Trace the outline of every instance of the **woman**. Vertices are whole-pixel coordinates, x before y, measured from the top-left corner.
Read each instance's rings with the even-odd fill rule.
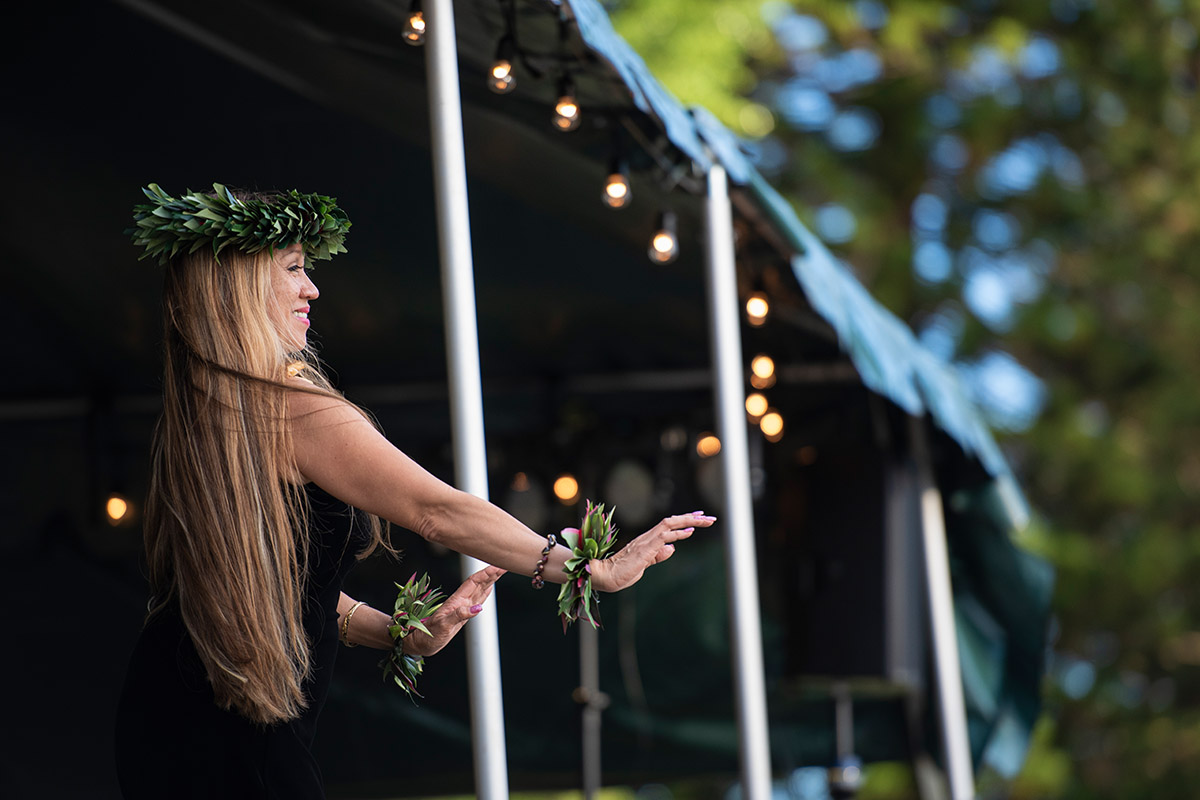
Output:
[[[146,624],[133,655],[117,718],[117,768],[126,797],[323,798],[320,770],[309,752],[316,720],[328,690],[338,642],[390,650],[411,664],[439,651],[480,608],[505,570],[565,584],[563,609],[588,617],[591,591],[617,591],[638,581],[646,568],[671,556],[674,544],[714,521],[700,512],[667,518],[609,558],[571,536],[573,550],[534,532],[497,507],[440,482],[388,442],[361,411],[331,388],[308,347],[309,310],[320,294],[308,273],[313,261],[339,254],[349,222],[332,199],[314,194],[234,194],[217,184],[212,193],[171,198],[152,184],[135,214],[134,240],[165,265],[164,306],[165,350],[164,410],[156,433],[145,532],[152,595]],[[473,575],[422,625],[408,626],[341,593],[342,581],[355,559],[386,543],[384,525],[390,522],[493,565]]]

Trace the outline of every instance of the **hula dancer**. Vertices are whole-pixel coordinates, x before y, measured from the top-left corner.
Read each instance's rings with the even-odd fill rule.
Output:
[[[700,513],[669,517],[612,555],[611,515],[590,507],[581,529],[563,531],[565,545],[530,530],[498,507],[442,483],[388,442],[361,410],[332,388],[307,344],[311,307],[320,295],[308,272],[315,263],[341,253],[350,222],[332,198],[296,192],[251,195],[214,185],[212,193],[187,193],[175,199],[152,184],[135,210],[133,240],[164,268],[164,409],[156,432],[144,530],[151,596],[146,623],[131,660],[118,712],[117,761],[125,798],[324,798],[320,770],[310,751],[316,720],[325,700],[339,643],[381,649],[386,679],[413,695],[426,658],[437,652],[473,617],[505,570],[564,585],[558,604],[565,623],[582,616],[596,625],[597,592],[618,591],[638,581],[646,568],[670,557],[675,543],[714,521]],[[430,540],[493,565],[473,575],[447,598],[414,575],[402,588],[391,613],[372,608],[341,593],[342,581],[356,559],[387,543],[387,523],[402,525]]]

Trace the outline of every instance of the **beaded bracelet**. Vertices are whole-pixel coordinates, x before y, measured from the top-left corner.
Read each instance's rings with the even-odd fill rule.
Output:
[[[362,600],[354,604],[346,614],[343,619],[341,630],[341,640],[344,645],[348,647],[354,647],[358,645],[350,641],[348,637],[351,618],[358,609],[360,607],[365,604]]]
[[[542,576],[549,559],[549,555],[557,543],[556,537],[552,534],[547,534],[547,544],[542,551],[541,556],[535,568],[532,578],[532,585],[534,589],[542,589],[545,584],[544,578]]]
[[[388,631],[393,641],[392,652],[380,662],[385,682],[390,678],[412,699],[423,696],[416,691],[416,681],[423,671],[424,657],[417,655],[411,655],[404,652],[403,647],[404,639],[415,630],[431,635],[424,622],[440,608],[446,597],[439,588],[430,588],[428,573],[417,580],[415,572],[405,585],[395,584],[399,590]]]
[[[558,599],[560,616],[565,634],[568,625],[582,617],[591,623],[594,628],[600,628],[599,605],[599,596],[592,588],[590,560],[606,558],[615,544],[617,531],[612,525],[614,509],[605,514],[603,504],[594,505],[588,499],[581,529],[565,528],[561,533],[564,543],[572,549],[572,556],[565,562],[564,569],[568,578],[561,588]]]

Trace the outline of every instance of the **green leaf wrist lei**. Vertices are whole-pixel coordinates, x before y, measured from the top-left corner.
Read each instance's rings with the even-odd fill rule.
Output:
[[[403,649],[404,639],[415,630],[430,634],[424,622],[441,607],[446,597],[440,588],[430,588],[430,575],[424,574],[418,581],[415,572],[404,585],[396,584],[399,591],[388,631],[393,641],[393,648],[390,654],[380,662],[385,682],[391,678],[414,702],[416,697],[422,697],[416,689],[416,681],[423,673],[424,657],[405,653]]]
[[[605,514],[604,504],[594,504],[589,500],[586,505],[585,515],[580,529],[566,528],[561,531],[561,538],[572,551],[572,555],[563,566],[569,578],[561,587],[558,599],[560,616],[565,632],[571,623],[581,618],[586,619],[595,628],[600,628],[599,595],[593,588],[589,560],[606,558],[615,544],[617,530],[612,524],[614,509]]]
[[[270,248],[280,249],[300,243],[309,259],[324,260],[346,251],[343,242],[351,223],[334,198],[317,194],[303,194],[295,190],[242,200],[221,184],[214,182],[212,195],[189,192],[175,199],[153,183],[142,190],[150,202],[134,206],[134,227],[127,230],[135,245],[147,248],[138,260],[151,257],[165,265],[178,254],[195,252],[206,245],[211,247],[214,258],[229,246],[250,255]]]

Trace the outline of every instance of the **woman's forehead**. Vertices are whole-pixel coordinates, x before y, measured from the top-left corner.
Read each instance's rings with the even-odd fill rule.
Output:
[[[301,245],[297,243],[284,248],[276,249],[274,253],[276,260],[282,260],[292,258],[298,255],[302,260],[304,256],[303,250]]]

